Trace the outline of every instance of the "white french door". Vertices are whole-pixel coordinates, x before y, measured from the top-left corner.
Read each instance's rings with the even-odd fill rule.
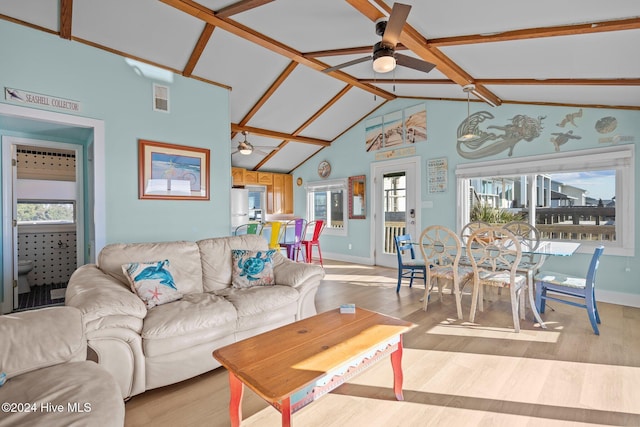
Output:
[[[373,257],[375,265],[391,267],[397,267],[397,261],[394,240],[396,235],[409,234],[416,239],[419,231],[421,206],[421,192],[420,181],[421,173],[419,156],[373,163],[371,167],[371,175],[373,179],[373,210],[372,233],[375,243]]]

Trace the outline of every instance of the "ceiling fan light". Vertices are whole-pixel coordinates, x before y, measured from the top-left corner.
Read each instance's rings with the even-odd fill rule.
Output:
[[[373,68],[375,72],[380,73],[386,73],[392,71],[396,66],[396,59],[392,56],[381,56],[374,59],[373,64]]]
[[[243,155],[249,155],[253,152],[253,148],[248,142],[242,141],[238,144],[238,152]]]

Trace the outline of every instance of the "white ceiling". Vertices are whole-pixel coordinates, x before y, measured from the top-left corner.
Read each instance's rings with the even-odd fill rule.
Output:
[[[234,131],[249,129],[248,140],[261,150],[248,156],[233,154],[233,166],[281,172],[291,171],[385,101],[397,97],[467,99],[459,85],[473,82],[498,102],[509,102],[640,108],[640,0],[539,0],[535,2],[515,2],[511,0],[458,0],[402,0],[412,7],[400,42],[422,41],[402,54],[419,58],[437,53],[460,68],[454,72],[439,64],[428,74],[398,66],[392,74],[374,76],[369,61],[343,69],[343,73],[323,74],[317,60],[329,67],[371,54],[367,52],[347,55],[315,56],[320,51],[371,46],[379,40],[372,19],[388,14],[394,2],[379,0],[200,0],[199,4],[191,0],[29,0],[0,1],[0,17],[64,35],[60,22],[67,22],[71,40],[89,43],[179,73],[230,88],[230,115]],[[215,26],[198,59],[188,64],[207,22]],[[245,11],[226,15],[226,6],[245,6]],[[231,144],[235,145],[245,137],[235,131]],[[625,25],[614,27],[605,21],[619,21]],[[65,15],[64,10],[71,4],[72,15]],[[549,35],[548,27],[560,27]],[[380,88],[384,96],[372,96]]]

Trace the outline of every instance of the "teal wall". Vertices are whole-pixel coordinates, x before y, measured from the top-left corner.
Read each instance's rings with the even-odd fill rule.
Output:
[[[0,20],[0,85],[81,101],[81,116],[103,120],[105,124],[106,204],[106,243],[192,239],[229,234],[230,136],[228,94],[225,89],[175,75],[171,84],[171,114],[155,112],[151,109],[152,80],[136,75],[122,57],[38,31]],[[456,128],[466,116],[466,103],[460,102],[405,99],[387,103],[370,116],[377,116],[424,102],[427,110],[428,141],[416,144],[417,155],[422,159],[422,201],[432,201],[436,208],[422,209],[422,228],[434,224],[455,227],[455,165],[468,161],[456,153]],[[137,192],[137,139],[143,139],[211,149],[211,201],[161,201],[139,200]],[[332,179],[364,174],[370,183],[370,164],[375,161],[375,153],[364,152],[364,122],[361,122],[296,170],[294,176],[303,178],[304,182],[318,181],[316,170],[319,160],[328,159],[332,165]],[[515,114],[525,114],[532,117],[545,116],[543,135],[531,142],[522,141],[516,145],[513,157],[552,153],[551,133],[557,131],[556,123],[578,108],[510,104],[492,108],[483,103],[472,103],[470,111],[487,110],[495,116],[493,124],[506,124]],[[561,147],[562,152],[605,146],[597,141],[603,136],[595,132],[593,125],[600,117],[613,116],[619,120],[616,134],[635,137],[635,145],[640,138],[640,111],[584,108],[583,116],[579,121],[581,139],[571,141]],[[599,275],[599,288],[609,291],[640,296],[640,287],[636,278],[640,257],[607,256],[605,252]],[[347,237],[324,235],[322,242],[324,252],[348,258],[369,259],[370,243],[370,209],[366,220],[349,220]],[[448,192],[430,195],[426,185],[426,160],[445,156],[449,161]],[[578,254],[563,261],[561,266],[565,271],[579,273],[586,269],[587,255]],[[306,196],[304,187],[294,187],[296,215],[306,215]],[[640,230],[640,185],[636,184],[636,230]],[[504,152],[481,160],[508,159]],[[545,266],[558,268],[560,261],[552,259]],[[636,155],[636,178],[640,175]],[[370,201],[370,185],[366,195]],[[637,231],[636,246],[640,244]],[[353,243],[349,251],[346,243]],[[2,98],[0,103],[10,103]]]
[[[106,210],[106,243],[175,240],[192,240],[229,234],[230,221],[229,206],[230,170],[230,125],[228,91],[222,88],[173,74],[172,83],[158,82],[170,86],[170,113],[154,112],[152,108],[152,80],[137,75],[122,57],[56,36],[5,21],[0,19],[0,88],[9,87],[79,101],[81,105],[79,116],[102,120],[105,126]],[[186,201],[138,200],[138,138],[181,145],[207,148],[211,150],[210,201]],[[2,96],[0,103],[12,104]],[[0,134],[16,133],[0,129]]]
[[[421,200],[433,202],[434,208],[422,208],[420,230],[431,225],[441,225],[455,229],[456,213],[456,190],[455,169],[457,164],[473,162],[461,157],[456,151],[456,128],[467,116],[467,102],[402,99],[387,103],[369,116],[374,117],[422,103],[426,104],[427,116],[427,141],[415,144],[416,155],[421,157]],[[584,108],[582,117],[576,120],[578,128],[556,126],[567,114],[577,111],[578,107],[558,107],[531,105],[507,104],[494,108],[484,103],[472,102],[471,113],[483,110],[489,111],[496,118],[481,125],[484,130],[488,124],[505,125],[517,114],[523,114],[534,118],[545,116],[542,122],[544,128],[540,137],[528,142],[523,140],[515,146],[512,158],[553,153],[556,149],[550,140],[553,132],[565,132],[573,129],[575,134],[583,137],[578,140],[571,140],[559,148],[563,152],[607,146],[598,139],[615,134],[634,137],[634,141],[625,143],[637,144],[640,139],[640,111],[616,109]],[[331,180],[357,175],[367,175],[367,199],[371,201],[371,188],[370,165],[375,161],[375,153],[365,151],[365,124],[363,120],[334,142],[331,147],[325,148],[294,172],[295,178],[302,177],[305,182],[319,181],[316,169],[320,160],[329,160],[332,166]],[[334,236],[325,234],[322,238],[322,253],[354,260],[370,261],[370,246],[374,244],[371,232],[371,204],[367,203],[367,220],[348,220],[348,236]],[[637,251],[635,257],[607,256],[605,251],[598,275],[599,289],[622,294],[633,294],[636,304],[640,304],[640,283],[637,279],[640,262],[640,256]],[[428,193],[426,163],[428,159],[446,157],[448,161],[448,190],[443,193]],[[568,273],[585,274],[590,255],[576,254],[568,259],[550,259],[544,264],[547,269],[560,268]],[[640,186],[638,182],[640,175],[640,156],[636,155],[635,213],[636,249],[640,244]],[[618,125],[613,134],[603,135],[596,132],[594,126],[595,122],[605,116],[617,117]],[[306,193],[303,186],[295,188],[295,214],[306,215]],[[478,160],[484,161],[510,158],[505,150],[504,152]],[[347,249],[350,242],[353,249]],[[630,266],[631,272],[624,271]],[[500,135],[501,130],[493,130]],[[356,163],[352,159],[362,159]]]

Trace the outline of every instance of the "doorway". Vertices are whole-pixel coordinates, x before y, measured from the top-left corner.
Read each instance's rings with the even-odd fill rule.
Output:
[[[19,144],[15,142],[16,135],[32,135],[35,140],[46,139],[46,135],[56,135],[55,139],[64,139],[80,142],[72,144],[70,149],[85,157],[81,162],[85,171],[77,180],[83,186],[81,206],[84,216],[78,220],[85,225],[77,236],[77,240],[81,247],[75,250],[77,266],[94,261],[97,254],[105,244],[105,218],[104,135],[104,121],[0,103],[0,134],[2,138],[2,236],[2,283],[0,294],[2,302],[1,309],[2,314],[12,312],[17,305],[18,267],[16,252],[17,245],[14,221],[16,208],[13,173],[15,168],[11,168],[12,150]],[[60,142],[53,142],[60,149]],[[13,143],[8,141],[14,137]],[[61,242],[63,247],[67,242]]]
[[[371,164],[371,174],[373,178],[373,208],[372,235],[375,241],[373,257],[375,265],[391,267],[397,267],[397,260],[394,239],[396,235],[409,234],[417,239],[418,226],[421,222],[419,204],[421,192],[420,180],[421,172],[419,156],[375,163]]]
[[[12,137],[3,137],[3,149],[11,155],[4,157],[3,168],[11,167],[11,173],[5,173],[5,177],[11,175],[11,183],[4,184],[11,189],[11,201],[14,224],[13,231],[13,253],[14,279],[19,286],[14,286],[13,311],[31,309],[53,305],[63,305],[66,286],[71,275],[83,258],[85,239],[83,146],[79,144],[61,143],[55,141]]]

